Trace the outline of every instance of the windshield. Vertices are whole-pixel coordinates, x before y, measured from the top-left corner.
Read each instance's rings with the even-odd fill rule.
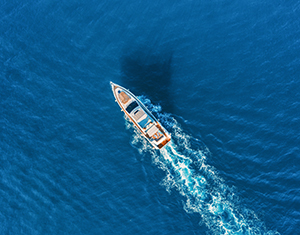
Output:
[[[129,113],[137,107],[138,105],[136,101],[135,101],[131,103],[126,109],[127,112]]]

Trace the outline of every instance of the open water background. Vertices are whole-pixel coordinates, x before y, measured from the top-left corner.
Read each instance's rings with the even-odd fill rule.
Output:
[[[218,0],[206,1],[177,0],[173,1],[117,1],[113,0],[59,1],[32,1],[0,0],[0,234],[225,234],[231,211],[239,215],[241,224],[245,223],[243,234],[300,234],[300,117],[300,1],[261,0],[239,1]],[[114,101],[109,81],[122,85],[143,99],[173,135],[176,152],[173,156],[204,164],[206,168],[184,162],[179,166],[168,151],[153,151],[149,145],[139,138]],[[197,176],[204,177],[207,183],[198,193],[183,185]],[[200,192],[209,195],[203,205],[201,201],[192,206],[187,203],[200,197]],[[214,195],[219,195],[218,207],[226,208],[227,212],[214,212]]]

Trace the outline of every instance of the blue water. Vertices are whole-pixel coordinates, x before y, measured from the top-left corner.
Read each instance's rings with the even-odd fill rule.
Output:
[[[300,1],[265,0],[261,1],[187,1],[117,1],[113,0],[59,1],[28,1],[2,0],[0,10],[0,103],[0,234],[198,234],[300,234],[300,68]],[[114,101],[109,80],[129,89],[143,101],[172,135],[172,141],[161,151],[155,150],[138,134]]]

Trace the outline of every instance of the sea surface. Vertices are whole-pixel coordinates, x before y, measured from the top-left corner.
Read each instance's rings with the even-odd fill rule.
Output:
[[[84,0],[34,0],[30,1],[0,0],[0,235],[72,234],[169,235],[236,234],[295,235],[300,233],[300,2],[295,0],[286,1],[272,0],[165,0]],[[141,99],[172,135],[172,141],[162,150],[154,150],[138,133],[120,110],[111,92],[110,81],[127,88]]]

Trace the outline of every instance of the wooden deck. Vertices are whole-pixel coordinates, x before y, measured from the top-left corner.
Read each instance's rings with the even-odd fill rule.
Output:
[[[122,103],[125,104],[131,99],[126,93],[122,91],[122,92],[119,93],[119,97]]]

